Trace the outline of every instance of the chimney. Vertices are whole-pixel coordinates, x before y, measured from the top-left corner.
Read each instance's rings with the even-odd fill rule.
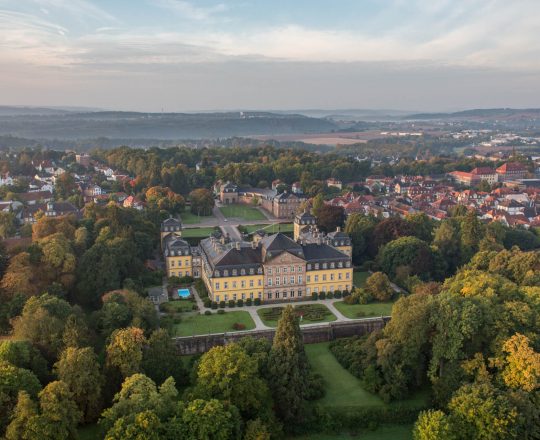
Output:
[[[241,248],[241,244],[238,240],[236,243],[235,241],[235,246],[236,250],[240,251]]]
[[[319,237],[317,237],[317,243],[318,245],[322,245],[322,239],[319,235]]]
[[[341,232],[341,228],[339,225],[336,229],[336,232]]]

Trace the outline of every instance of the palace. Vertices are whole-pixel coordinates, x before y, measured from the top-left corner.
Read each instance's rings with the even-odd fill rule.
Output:
[[[162,225],[162,244],[168,276],[190,276],[203,278],[211,300],[216,302],[245,300],[249,299],[264,302],[298,301],[323,292],[350,291],[352,287],[353,271],[351,257],[352,250],[351,241],[348,235],[339,230],[328,235],[318,232],[315,223],[315,219],[310,213],[305,212],[295,217],[294,240],[281,233],[267,235],[263,232],[254,234],[253,241],[232,242],[226,237],[219,238],[212,236],[201,241],[197,247],[193,247],[181,238],[181,221],[174,219],[165,220]]]

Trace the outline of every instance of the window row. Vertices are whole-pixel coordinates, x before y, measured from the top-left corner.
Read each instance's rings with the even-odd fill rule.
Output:
[[[321,281],[334,281],[336,278],[334,273],[330,273],[332,274],[323,274],[322,276],[316,275],[307,275],[306,278],[306,282],[311,282],[313,278],[313,282],[318,282],[321,278]],[[339,272],[337,274],[337,280],[342,280],[343,278],[343,273]],[[345,279],[350,279],[350,272],[346,272],[345,275]]]
[[[214,277],[218,277],[222,276],[224,277],[235,276],[242,275],[240,276],[249,275],[255,275],[255,270],[258,274],[262,274],[262,268],[259,268],[256,270],[253,268],[245,269],[243,268],[239,270],[235,269],[230,270],[223,270],[221,273],[219,270],[215,270],[214,273]]]
[[[249,280],[249,283],[248,283],[244,280],[240,280],[242,281],[233,281],[230,283],[226,281],[221,284],[221,282],[214,282],[214,289],[216,290],[220,290],[222,284],[224,290],[228,290],[230,285],[233,289],[240,287],[241,288],[245,288],[249,286],[246,285],[249,284],[250,288],[255,286],[255,284],[254,280]],[[257,286],[262,286],[262,280],[260,279],[258,280],[257,281]]]
[[[277,267],[273,268],[271,267],[267,268],[266,273],[271,276],[274,270],[276,274],[282,273],[286,273],[290,270],[291,274],[295,272],[295,266],[287,266],[283,267]],[[297,272],[301,273],[303,271],[303,267],[301,266],[297,266],[296,268]]]
[[[256,292],[258,293],[250,292],[249,294],[245,293],[237,294],[238,293],[220,295],[218,294],[214,296],[214,301],[216,302],[233,300],[236,301],[239,299],[245,300],[249,298],[249,299],[253,300],[256,297],[260,299],[262,299],[262,292]]]
[[[293,290],[287,291],[285,290],[281,292],[278,291],[274,292],[268,292],[266,295],[268,300],[277,299],[298,298],[302,298],[303,294],[303,290],[299,290],[297,291]]]
[[[286,285],[287,283],[291,284],[295,284],[296,278],[294,275],[288,278],[285,276],[282,277],[276,276],[274,280],[272,278],[268,278],[267,281],[267,286],[271,286],[274,284],[275,286],[279,286],[281,284]],[[302,284],[303,282],[303,277],[302,275],[298,275],[298,284]]]
[[[307,270],[312,270],[312,269],[316,270],[323,269],[331,269],[347,267],[347,268],[351,267],[351,263],[350,261],[344,262],[339,261],[341,262],[334,263],[336,262],[324,263],[320,264],[318,263],[311,264],[307,264]]]
[[[170,260],[169,268],[170,267],[175,267],[175,263],[178,267],[187,266],[191,266],[190,261],[191,260],[187,259],[182,262],[182,260],[177,260],[176,264],[175,261],[176,260]]]

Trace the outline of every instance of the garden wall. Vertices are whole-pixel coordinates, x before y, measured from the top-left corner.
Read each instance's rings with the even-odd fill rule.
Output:
[[[306,326],[300,327],[305,344],[314,343],[325,342],[340,338],[348,337],[357,335],[361,336],[383,328],[390,319],[390,317],[384,317],[382,318],[368,318],[359,320],[343,322],[334,322],[313,326]],[[275,333],[275,329],[270,329],[266,330],[260,330],[224,333],[174,338],[178,351],[183,355],[189,355],[203,353],[215,346],[223,345],[237,341],[242,338],[248,336],[256,338],[265,338],[272,340]]]

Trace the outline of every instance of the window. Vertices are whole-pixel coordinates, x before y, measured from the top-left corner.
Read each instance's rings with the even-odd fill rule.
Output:
[[[280,285],[280,277],[276,277],[275,280],[275,285],[278,286]]]
[[[327,275],[325,274],[322,275],[322,280],[325,281],[327,280]]]
[[[294,290],[291,290],[290,293],[290,297],[293,298],[294,298],[295,294],[294,295]]]
[[[262,286],[262,281],[260,278],[258,281],[258,286]]]
[[[262,268],[258,268],[258,274],[262,274]]]
[[[301,276],[303,275],[299,275],[298,278],[298,283],[301,284],[302,284],[303,277]]]
[[[278,299],[280,298],[280,292],[278,291],[276,292],[275,293],[275,298]]]
[[[318,293],[318,287],[316,287],[313,289],[314,293]]]
[[[224,296],[224,301],[228,301],[228,296],[226,293]]]
[[[323,263],[322,267],[323,269],[327,269],[327,263]]]
[[[302,266],[298,266],[298,272],[302,272]]]
[[[302,290],[298,290],[298,297],[302,297]]]
[[[295,267],[293,266],[291,266],[291,272],[294,272],[295,271]]]
[[[228,277],[228,270],[224,270],[223,274],[224,274],[225,277]]]
[[[214,273],[214,275],[215,277],[219,277],[220,276],[220,272],[216,270]]]
[[[233,294],[233,300],[236,301],[237,299],[237,294],[235,294],[237,293]]]
[[[232,287],[235,288],[237,287],[237,282],[235,281],[232,282]]]
[[[319,269],[319,265],[317,262],[315,265],[315,270],[318,270]]]
[[[258,292],[258,298],[261,299],[262,299],[262,293],[260,292]]]
[[[330,265],[330,268],[334,269],[335,268],[335,264],[333,261]]]
[[[295,278],[296,277],[292,276],[290,278],[290,283],[293,284],[295,283]]]
[[[330,275],[330,280],[333,281],[334,279],[334,275],[332,272]]]
[[[237,271],[238,270],[234,269],[232,271],[232,276],[237,276]]]
[[[253,299],[254,299],[254,293],[252,292],[250,292],[250,298]]]
[[[319,281],[319,276],[317,275],[314,276],[314,281],[317,282]]]
[[[342,278],[342,274],[340,271],[338,274],[338,279],[341,280]]]
[[[228,289],[228,282],[224,282],[224,289]]]
[[[280,269],[278,266],[276,269],[276,274],[280,273]]]
[[[283,294],[283,299],[286,299],[287,297],[287,291],[284,291]]]
[[[270,291],[267,295],[267,297],[269,300],[272,299],[272,294]]]
[[[245,275],[246,273],[245,269],[241,269],[241,275]]]
[[[347,272],[346,275],[346,279],[350,279],[350,272]]]
[[[254,287],[254,281],[252,280],[251,279],[249,283],[250,287]]]
[[[287,267],[283,267],[285,268],[282,268],[283,273],[287,273],[288,271]]]
[[[342,268],[343,267],[343,263],[341,262],[339,262],[338,265],[339,268]]]
[[[272,268],[268,268],[268,272],[267,270],[268,274],[268,275],[272,275]]]
[[[172,260],[170,262],[170,267],[174,267],[175,266],[175,262],[176,261]]]
[[[311,264],[308,264],[307,266],[307,270],[311,270]]]
[[[241,287],[244,288],[246,287],[246,284],[244,280],[242,280],[241,283]]]
[[[254,274],[254,270],[255,269],[251,268],[249,270],[250,275],[253,275]]]
[[[268,286],[272,286],[272,280],[270,277],[268,280]]]
[[[306,292],[308,296],[311,292],[311,289],[310,288],[306,288]]]

